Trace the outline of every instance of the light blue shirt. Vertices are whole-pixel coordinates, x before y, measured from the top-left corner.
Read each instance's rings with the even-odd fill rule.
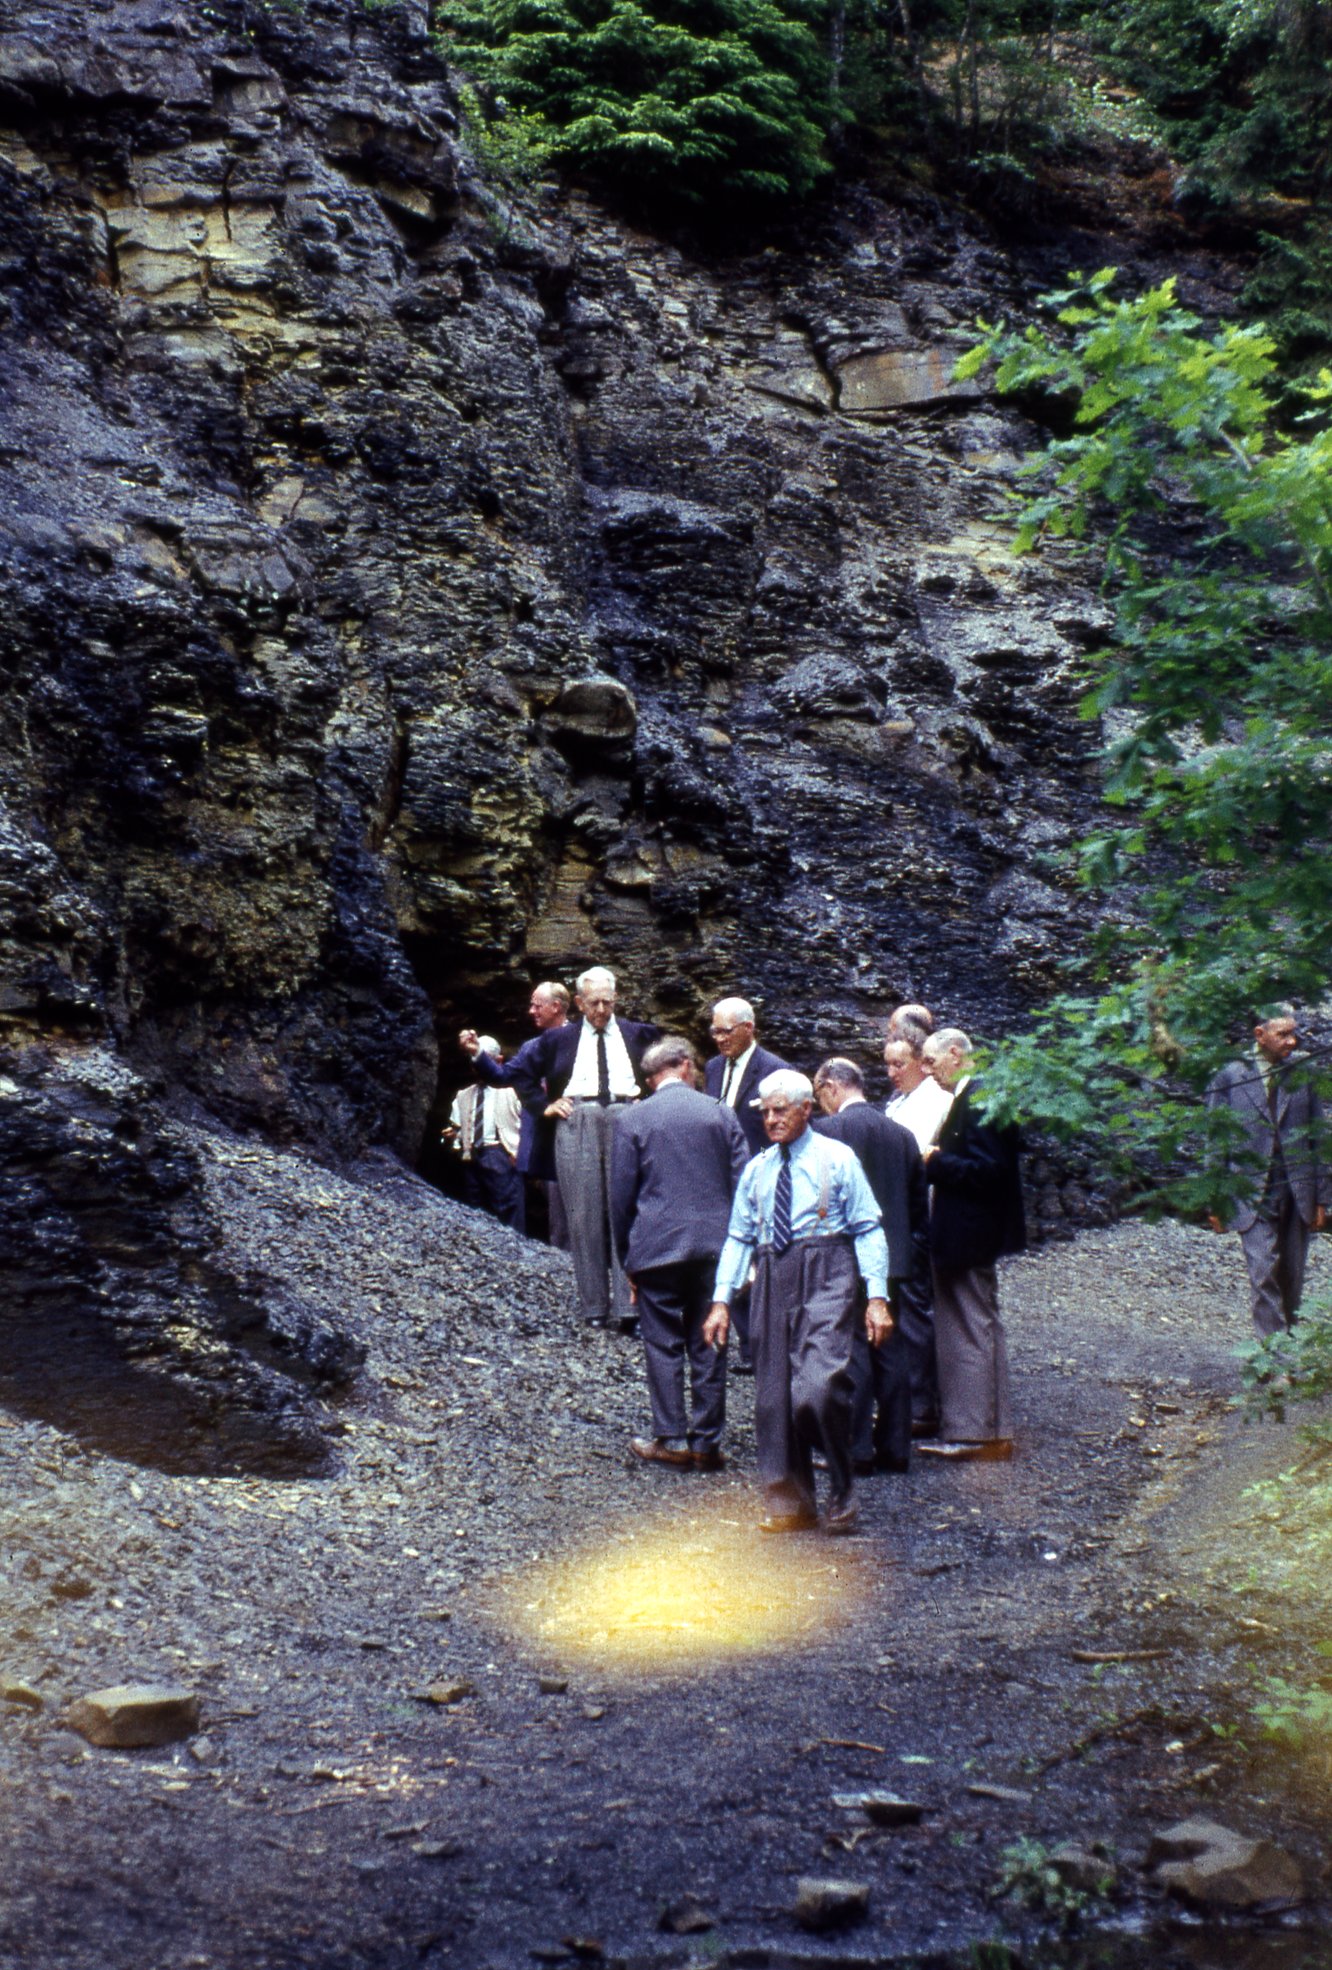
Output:
[[[849,1234],[854,1239],[857,1262],[870,1298],[887,1298],[888,1252],[879,1209],[857,1156],[848,1146],[807,1129],[791,1147],[793,1239]],[[716,1277],[714,1300],[728,1304],[745,1280],[756,1247],[771,1242],[775,1191],[781,1164],[780,1146],[774,1144],[750,1160],[741,1176]],[[826,1216],[819,1217],[820,1204],[826,1200]]]

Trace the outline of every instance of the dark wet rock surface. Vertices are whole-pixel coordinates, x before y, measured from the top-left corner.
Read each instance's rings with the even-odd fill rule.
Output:
[[[634,1467],[627,1441],[645,1422],[637,1347],[577,1330],[567,1262],[447,1203],[384,1157],[344,1178],[241,1137],[191,1135],[236,1268],[255,1265],[366,1344],[364,1375],[326,1410],[338,1466],[323,1478],[176,1474],[108,1456],[42,1421],[0,1415],[5,1676],[43,1699],[0,1705],[0,1788],[7,1852],[0,1962],[35,1970],[142,1965],[520,1965],[575,1938],[617,1961],[685,1962],[696,1943],[657,1925],[689,1898],[715,1919],[708,1946],[736,1963],[793,1961],[815,1946],[790,1915],[802,1877],[849,1879],[870,1887],[869,1916],[840,1944],[865,1962],[957,1951],[1002,1932],[1029,1948],[1042,1924],[990,1898],[1004,1850],[1022,1838],[1108,1850],[1122,1885],[1104,1918],[1155,1922],[1177,1907],[1143,1870],[1150,1836],[1194,1816],[1276,1843],[1302,1867],[1315,1898],[1294,1919],[1318,1925],[1324,1823],[1320,1780],[1259,1746],[1243,1708],[1256,1654],[1286,1668],[1322,1618],[1316,1587],[1302,1608],[1253,1586],[1250,1481],[1291,1461],[1291,1432],[1242,1428],[1226,1409],[1247,1312],[1233,1242],[1171,1225],[1096,1233],[1005,1269],[1021,1423],[1016,1461],[867,1481],[860,1538],[772,1543],[757,1535],[748,1383],[734,1386],[729,1470],[704,1478]],[[201,1698],[199,1735],[157,1751],[92,1750],[60,1724],[70,1701],[107,1685],[176,1684]],[[877,1827],[835,1797],[893,1791],[924,1808],[917,1824]]]

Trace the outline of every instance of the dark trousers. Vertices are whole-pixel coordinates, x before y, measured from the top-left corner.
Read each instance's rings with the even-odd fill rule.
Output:
[[[726,1351],[703,1344],[700,1334],[710,1308],[717,1262],[714,1258],[651,1269],[634,1275],[654,1434],[675,1446],[711,1451],[719,1446],[725,1420],[726,1386]],[[688,1421],[685,1400],[685,1359],[689,1364],[692,1422]]]
[[[898,1292],[895,1304],[897,1322],[906,1356],[910,1385],[911,1412],[916,1420],[936,1420],[939,1413],[939,1398],[930,1258],[925,1254],[920,1257],[912,1273],[895,1282]]]
[[[777,1258],[767,1246],[757,1252],[750,1320],[755,1376],[755,1425],[758,1472],[773,1512],[814,1512],[815,1497],[811,1452],[820,1447],[827,1461],[834,1509],[847,1504],[853,1489],[851,1452],[854,1332],[859,1310],[859,1277],[851,1240],[836,1235],[798,1240]]]
[[[497,1144],[476,1150],[463,1166],[466,1203],[475,1208],[484,1209],[503,1223],[520,1232],[525,1232],[525,1200],[522,1181],[506,1151]]]
[[[864,1297],[860,1295],[851,1364],[853,1381],[852,1430],[853,1455],[857,1463],[872,1462],[884,1468],[906,1469],[911,1452],[912,1390],[909,1359],[899,1311],[899,1281],[890,1281],[890,1300],[895,1316],[893,1333],[877,1347],[871,1347],[865,1334],[863,1317]]]
[[[1250,1279],[1252,1316],[1259,1336],[1281,1332],[1292,1324],[1302,1299],[1310,1233],[1302,1218],[1290,1187],[1283,1174],[1275,1181],[1270,1181],[1255,1223],[1239,1235]]]

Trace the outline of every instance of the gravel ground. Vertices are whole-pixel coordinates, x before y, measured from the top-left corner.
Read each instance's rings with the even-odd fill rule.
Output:
[[[870,1918],[852,1937],[857,1961],[968,1949],[1028,1920],[990,1897],[1003,1850],[1019,1838],[1107,1840],[1123,1866],[1122,1898],[1105,1912],[1130,1932],[1163,1913],[1135,1868],[1151,1830],[1198,1810],[1279,1839],[1319,1872],[1326,1784],[1234,1731],[1255,1673],[1291,1662],[1327,1615],[1315,1594],[1295,1624],[1253,1564],[1266,1521],[1245,1490],[1296,1454],[1292,1431],[1243,1425],[1227,1409],[1248,1314],[1236,1241],[1172,1224],[1097,1232],[1014,1263],[1004,1273],[1021,1430],[1012,1466],[917,1469],[864,1485],[861,1537],[762,1541],[752,1485],[751,1383],[733,1383],[730,1469],[706,1478],[629,1466],[627,1438],[648,1425],[637,1344],[577,1330],[568,1261],[452,1204],[386,1159],[343,1176],[242,1140],[195,1132],[236,1258],[266,1268],[369,1343],[366,1375],[329,1421],[339,1450],[331,1476],[262,1479],[173,1474],[152,1442],[135,1464],[96,1455],[53,1426],[0,1413],[1,1669],[37,1689],[45,1707],[0,1713],[1,1964],[40,1970],[447,1964],[785,1962],[820,1950],[789,1917],[798,1876],[827,1872],[870,1885]],[[204,1726],[190,1743],[141,1753],[92,1750],[60,1723],[67,1702],[105,1684],[170,1678],[200,1692]],[[927,1807],[919,1827],[876,1833],[832,1799],[869,1786],[907,1794]],[[1295,1932],[1267,1936],[1300,1963],[1329,1962],[1316,1901]],[[658,1930],[662,1909],[688,1894],[715,1918],[710,1931],[679,1940]],[[1152,1651],[1140,1662],[1079,1664],[1074,1652]],[[1258,1962],[1248,1930],[1237,1958],[1211,1936],[1209,1962]]]

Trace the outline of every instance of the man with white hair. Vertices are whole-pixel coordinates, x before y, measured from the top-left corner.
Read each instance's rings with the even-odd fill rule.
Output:
[[[475,1083],[459,1090],[452,1104],[449,1123],[442,1138],[462,1155],[465,1201],[474,1208],[483,1209],[518,1232],[525,1231],[525,1203],[522,1180],[516,1166],[523,1112],[517,1095],[511,1089]],[[499,1042],[490,1035],[477,1036],[478,1051],[497,1064],[503,1061]]]
[[[511,1061],[501,1065],[497,1057],[482,1053],[479,1036],[470,1028],[459,1034],[459,1046],[471,1058],[479,1081],[493,1088],[513,1088],[522,1105],[522,1122],[516,1164],[519,1174],[541,1184],[546,1194],[550,1243],[560,1249],[569,1249],[566,1218],[556,1178],[554,1159],[554,1124],[545,1118],[546,1092],[542,1080],[529,1071],[534,1039],[521,1045]],[[572,996],[560,981],[542,981],[533,987],[527,1011],[539,1035],[566,1024]]]
[[[981,1085],[971,1072],[973,1048],[965,1031],[948,1027],[926,1039],[923,1058],[928,1072],[953,1098],[937,1144],[926,1153],[925,1168],[932,1190],[930,1233],[940,1414],[939,1439],[919,1443],[921,1452],[956,1460],[1005,1460],[1012,1456],[1013,1432],[1006,1339],[998,1307],[996,1259],[1024,1250],[1026,1242],[1019,1164],[1020,1138],[1016,1125],[989,1122],[980,1101]]]
[[[755,1368],[755,1429],[759,1471],[769,1509],[760,1529],[776,1534],[818,1524],[811,1453],[823,1450],[832,1490],[824,1522],[829,1534],[854,1531],[857,1515],[852,1472],[852,1350],[861,1278],[866,1291],[865,1330],[871,1347],[885,1339],[892,1324],[887,1300],[888,1250],[878,1207],[854,1150],[812,1132],[813,1087],[806,1076],[787,1068],[764,1077],[757,1098],[771,1146],[747,1164],[737,1191],[702,1338],[715,1348],[727,1345],[731,1304],[752,1263],[756,1267],[750,1319]]]
[[[566,1214],[583,1320],[600,1328],[616,1322],[624,1333],[634,1329],[626,1278],[613,1253],[609,1210],[611,1137],[618,1107],[638,1100],[642,1091],[639,1070],[643,1052],[660,1035],[656,1025],[629,1021],[616,1016],[616,978],[608,968],[594,965],[576,979],[577,1020],[542,1032],[530,1045],[527,1071],[530,1081],[545,1087],[544,1114],[555,1126],[555,1167]]]
[[[742,997],[732,996],[715,1003],[711,1016],[711,1036],[717,1051],[705,1066],[704,1092],[727,1105],[735,1114],[752,1156],[768,1146],[761,1115],[753,1103],[760,1083],[767,1075],[787,1067],[789,1063],[757,1044],[754,1006]]]

